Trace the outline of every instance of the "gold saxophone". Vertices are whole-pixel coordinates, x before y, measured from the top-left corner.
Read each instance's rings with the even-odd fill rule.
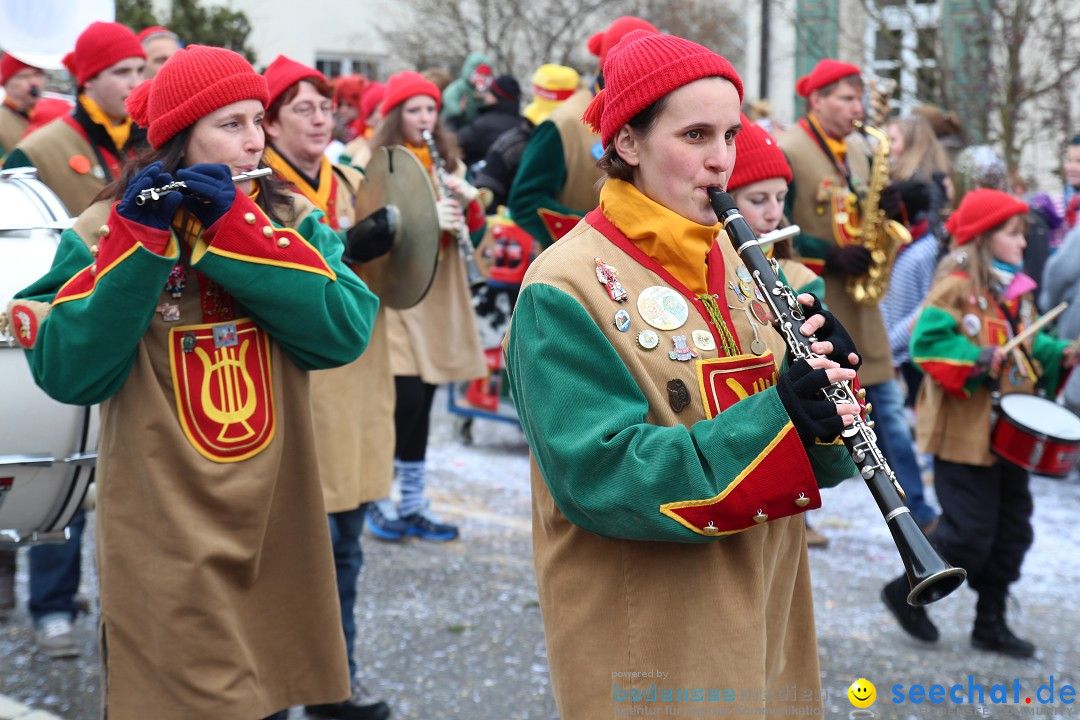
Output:
[[[878,128],[855,121],[855,127],[861,132],[874,138],[878,142],[873,157],[867,193],[862,205],[861,245],[871,252],[871,264],[866,274],[849,277],[846,287],[848,294],[857,302],[863,304],[877,304],[883,299],[888,288],[893,263],[901,247],[912,241],[912,236],[906,227],[900,222],[886,218],[885,212],[879,205],[881,192],[889,182],[889,142],[887,134]]]

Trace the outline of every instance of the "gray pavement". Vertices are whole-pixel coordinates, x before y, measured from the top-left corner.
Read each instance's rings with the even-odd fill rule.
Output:
[[[517,426],[478,420],[473,427],[473,445],[463,445],[439,394],[430,455],[431,495],[436,512],[462,524],[462,539],[449,544],[382,543],[365,535],[357,653],[369,687],[392,703],[396,717],[428,720],[545,719],[558,717],[550,693],[542,629],[531,565],[527,447]],[[850,481],[823,494],[825,508],[811,514],[811,522],[831,539],[828,549],[811,551],[818,636],[826,701],[825,718],[847,718],[853,710],[845,691],[854,680],[863,676],[877,686],[878,700],[870,709],[877,718],[900,720],[946,717],[1080,717],[1078,705],[1040,705],[1034,692],[1053,678],[1055,693],[1065,685],[1080,686],[1080,570],[1080,531],[1074,521],[1080,502],[1080,483],[1034,478],[1036,539],[1010,609],[1010,624],[1040,647],[1037,659],[1021,661],[975,651],[967,643],[974,612],[974,594],[966,587],[932,607],[931,615],[943,633],[940,643],[927,648],[906,637],[877,599],[881,585],[902,569],[885,525],[862,481]],[[99,697],[93,618],[83,617],[77,622],[84,657],[69,661],[49,661],[35,655],[24,608],[0,626],[0,695],[67,720],[96,719]],[[905,699],[912,685],[962,685],[965,700],[969,683],[985,687],[985,705],[914,703]],[[992,685],[1021,683],[1020,705],[991,703]],[[88,541],[85,592],[94,593]],[[19,594],[25,599],[25,557],[20,557]],[[892,702],[896,685],[903,686],[905,703]],[[302,710],[293,708],[292,718],[303,718]]]

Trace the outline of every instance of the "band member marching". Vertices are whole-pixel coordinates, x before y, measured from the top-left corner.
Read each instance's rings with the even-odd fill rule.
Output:
[[[437,385],[486,376],[486,370],[470,295],[464,257],[459,250],[460,234],[467,232],[475,242],[486,226],[483,208],[477,200],[477,190],[463,180],[464,166],[452,135],[437,118],[441,97],[438,87],[418,73],[406,71],[389,78],[381,108],[383,119],[370,144],[373,151],[388,145],[405,145],[432,174],[432,185],[443,186],[449,195],[439,195],[438,208],[442,247],[437,271],[428,294],[414,308],[386,311],[396,394],[395,422],[396,426],[395,470],[402,498],[397,508],[383,500],[370,507],[368,514],[369,530],[381,539],[398,540],[408,536],[434,541],[449,541],[458,537],[458,527],[438,519],[429,511],[425,491],[427,474],[426,453],[432,404]],[[445,172],[437,182],[440,161],[445,164]],[[425,131],[434,139],[430,147],[424,140]]]
[[[244,58],[230,50],[192,45],[180,51],[126,100],[133,119],[148,130],[149,149],[126,168],[123,176],[63,234],[51,270],[9,305],[9,317],[28,318],[20,335],[38,385],[62,403],[102,404],[97,523],[105,713],[113,719],[209,717],[238,720],[264,717],[291,705],[339,702],[350,690],[313,427],[308,371],[351,363],[367,345],[379,301],[341,261],[342,244],[306,203],[271,181],[232,180],[261,164],[267,85]],[[179,182],[185,186],[172,192],[150,192]]]
[[[355,657],[357,584],[364,560],[360,542],[367,503],[388,495],[393,479],[394,413],[394,387],[390,364],[385,311],[380,305],[367,349],[359,359],[343,367],[311,373],[311,388],[320,474],[332,541],[346,650],[353,686],[350,698],[340,703],[307,707],[309,716],[371,720],[382,720],[391,713],[386,703],[371,696],[358,678]],[[269,92],[268,112],[263,124],[269,142],[263,159],[293,192],[311,202],[322,215],[321,221],[338,230],[347,244],[346,255],[352,269],[363,279],[368,271],[363,263],[389,250],[389,233],[368,233],[355,222],[356,195],[364,190],[364,175],[354,168],[330,163],[324,153],[335,128],[332,107],[333,87],[319,71],[280,55],[265,71]]]
[[[1032,657],[1036,646],[1012,633],[1005,620],[1008,588],[1020,578],[1021,564],[1034,538],[1031,518],[1033,507],[1028,471],[991,453],[992,393],[1032,393],[1038,384],[1052,398],[1065,370],[1078,360],[1066,343],[1040,332],[1009,354],[1000,346],[1035,321],[1034,281],[1022,273],[1025,217],[1029,206],[1005,192],[979,188],[968,193],[944,226],[954,240],[954,250],[943,260],[911,335],[911,357],[926,375],[917,402],[917,437],[920,450],[934,455],[935,486],[943,513],[930,538],[949,562],[967,570],[969,584],[978,594],[972,646],[1016,657]],[[883,588],[882,599],[907,633],[925,642],[935,642],[940,635],[923,608],[905,604],[906,578],[898,578]]]
[[[531,264],[505,345],[509,378],[532,454],[533,550],[553,688],[561,717],[583,719],[671,703],[648,678],[633,677],[632,666],[663,667],[671,688],[720,686],[764,689],[756,698],[735,700],[743,712],[821,713],[820,679],[802,512],[820,505],[819,485],[836,484],[856,471],[841,445],[827,445],[860,410],[856,403],[820,403],[820,390],[833,381],[854,379],[855,370],[822,357],[782,366],[787,347],[778,332],[730,309],[740,302],[731,286],[746,269],[721,231],[707,190],[724,187],[735,160],[733,144],[740,127],[741,81],[728,61],[700,45],[676,37],[639,31],[627,34],[608,56],[604,71],[607,83],[584,117],[602,137],[605,179],[597,209]],[[834,323],[837,332],[815,347],[850,365],[857,361],[845,332]],[[814,314],[799,330],[808,335],[820,330],[827,316]],[[701,709],[721,699],[700,697],[680,704]],[[779,692],[789,684],[807,690],[801,698]]]

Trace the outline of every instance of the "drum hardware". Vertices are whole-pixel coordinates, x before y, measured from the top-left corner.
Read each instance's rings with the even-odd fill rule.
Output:
[[[94,473],[99,426],[96,408],[67,405],[52,400],[35,384],[22,348],[0,326],[0,373],[5,379],[5,395],[0,405],[0,482],[0,545],[60,541],[66,539],[64,528],[81,505]],[[19,168],[0,172],[0,206],[4,209],[2,222],[11,224],[0,228],[0,257],[12,261],[0,263],[0,301],[6,306],[6,300],[45,274],[52,264],[62,233],[73,222],[61,200],[37,178],[35,168]]]
[[[138,195],[135,200],[136,205],[143,206],[149,201],[157,202],[162,195],[177,191],[189,193],[185,181],[179,180],[159,187],[143,189]],[[274,171],[270,168],[260,168],[232,176],[233,183],[238,183],[269,175]]]
[[[366,182],[363,191],[357,195],[356,218],[366,218],[381,207],[386,207],[393,218],[393,243],[387,254],[362,265],[362,278],[387,307],[401,309],[413,307],[423,299],[434,281],[439,259],[440,235],[436,202],[427,173],[420,161],[407,149],[401,146],[389,146],[376,149],[365,169]]]
[[[1017,393],[1001,396],[994,392],[991,425],[991,450],[998,456],[1024,469],[1036,474],[1053,477],[1066,477],[1080,455],[1080,418],[1063,406],[1040,396]]]

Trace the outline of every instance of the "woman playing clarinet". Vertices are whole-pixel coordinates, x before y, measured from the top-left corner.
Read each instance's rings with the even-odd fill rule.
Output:
[[[598,207],[533,263],[525,280],[505,346],[510,382],[534,462],[532,478],[534,558],[554,693],[561,717],[600,717],[625,710],[670,707],[675,698],[690,712],[739,706],[742,712],[821,713],[822,701],[803,513],[820,505],[819,486],[835,484],[857,472],[842,445],[829,444],[860,410],[859,404],[825,402],[819,392],[834,381],[854,379],[850,341],[834,321],[813,348],[826,356],[785,365],[786,343],[771,327],[736,309],[756,296],[747,271],[721,232],[707,190],[725,187],[735,161],[734,140],[740,129],[741,81],[727,60],[700,45],[672,36],[632,32],[610,51],[604,69],[606,84],[584,117],[602,135],[604,180]],[[832,318],[819,312],[799,328],[808,337]]]

